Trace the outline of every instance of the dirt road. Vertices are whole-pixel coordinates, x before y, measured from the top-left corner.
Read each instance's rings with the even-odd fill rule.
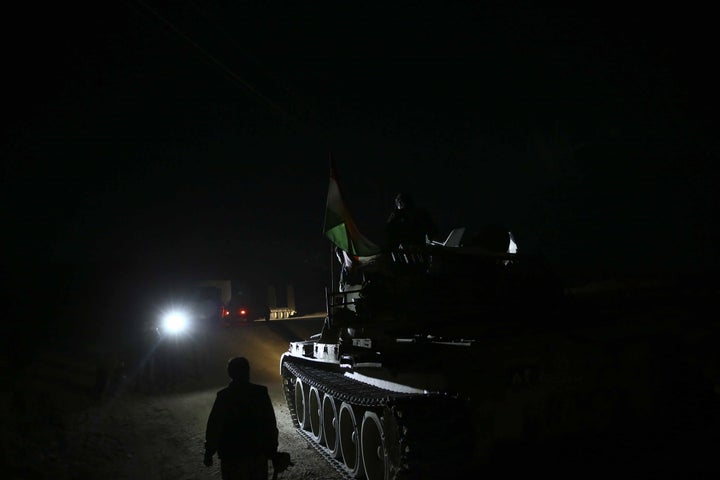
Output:
[[[279,372],[279,358],[290,342],[320,331],[322,317],[281,321],[262,322],[249,326],[210,332],[204,339],[202,370],[196,375],[182,375],[177,383],[163,390],[137,389],[136,371],[130,368],[123,372],[123,379],[101,399],[90,398],[95,380],[94,369],[83,361],[84,353],[79,349],[57,353],[37,360],[45,363],[34,370],[47,372],[42,379],[25,378],[12,395],[3,396],[3,417],[11,419],[3,428],[3,445],[10,478],[101,479],[167,479],[179,480],[220,478],[218,461],[209,469],[202,464],[205,423],[216,392],[228,383],[225,369],[227,360],[234,355],[245,355],[251,363],[251,381],[268,386],[278,421],[280,450],[289,452],[295,464],[280,475],[279,479],[321,478],[331,480],[344,478],[304,440],[292,425],[283,394]],[[58,366],[54,379],[49,365]]]

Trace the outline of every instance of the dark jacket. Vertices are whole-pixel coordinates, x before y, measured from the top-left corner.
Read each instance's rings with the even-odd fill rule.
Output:
[[[267,387],[245,382],[232,381],[228,386],[218,392],[207,422],[205,448],[207,453],[213,454],[217,452],[220,459],[240,459],[263,455],[269,458],[276,452],[278,445],[278,431],[274,411]]]
[[[392,212],[386,223],[386,239],[387,243],[386,247],[391,250],[397,248],[401,243],[403,246],[414,245],[424,245],[426,236],[432,240],[437,233],[437,228],[429,213],[425,209],[413,206],[409,206],[402,209],[397,209]]]

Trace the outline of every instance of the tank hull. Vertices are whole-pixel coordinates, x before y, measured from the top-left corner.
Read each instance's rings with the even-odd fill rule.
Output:
[[[720,327],[681,301],[577,301],[549,302],[542,288],[543,303],[534,302],[538,295],[522,296],[496,290],[486,295],[488,283],[481,281],[482,292],[473,296],[468,276],[461,277],[453,289],[423,277],[407,281],[408,287],[396,288],[389,294],[364,290],[354,310],[345,309],[346,292],[328,292],[328,313],[322,333],[307,341],[292,342],[279,363],[286,399],[296,428],[348,478],[379,480],[442,478],[448,475],[520,475],[547,472],[558,478],[634,472],[638,478],[658,478],[672,472],[708,469],[694,457],[700,452],[720,446],[716,433],[720,427],[719,366],[715,345]],[[459,301],[470,295],[472,301],[460,306]],[[519,283],[507,282],[516,294]]]

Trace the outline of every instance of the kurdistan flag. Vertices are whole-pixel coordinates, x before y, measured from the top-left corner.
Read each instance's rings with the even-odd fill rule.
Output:
[[[360,256],[371,256],[380,253],[380,248],[361,234],[358,229],[344,204],[339,188],[333,166],[331,164],[330,175],[330,179],[327,197],[326,210],[324,222],[324,234],[336,245],[350,255],[355,257]]]

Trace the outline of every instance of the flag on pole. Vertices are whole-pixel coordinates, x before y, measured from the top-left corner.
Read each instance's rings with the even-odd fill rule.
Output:
[[[331,161],[330,172],[330,179],[327,197],[326,210],[324,222],[324,233],[333,243],[353,257],[364,256],[372,256],[380,253],[380,247],[369,240],[360,233],[343,201],[338,184],[334,167]]]

